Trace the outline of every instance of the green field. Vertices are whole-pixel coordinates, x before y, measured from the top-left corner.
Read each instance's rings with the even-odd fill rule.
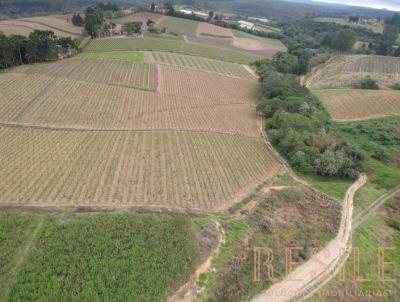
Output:
[[[172,32],[179,35],[190,35],[195,36],[196,34],[198,23],[199,22],[191,20],[185,19],[168,16],[164,18],[163,19],[159,25],[160,29],[166,27],[167,31]]]
[[[133,51],[115,51],[111,52],[85,52],[78,55],[77,58],[92,59],[116,59],[126,61],[128,61],[146,63],[146,58],[143,52]]]
[[[164,299],[185,282],[199,260],[198,238],[200,238],[200,227],[196,219],[181,215],[142,214],[124,213],[97,214],[81,213],[26,214],[18,212],[2,212],[0,216],[0,250],[1,270],[0,286],[1,292],[0,301],[160,301]],[[39,228],[34,232],[39,220],[43,221]],[[20,257],[21,249],[26,251],[24,257]]]
[[[85,49],[84,53],[92,52],[127,51],[166,51],[180,53],[231,62],[246,64],[261,59],[261,57],[254,55],[231,50],[184,42],[167,39],[143,38],[120,38],[116,39],[103,39],[93,40]]]

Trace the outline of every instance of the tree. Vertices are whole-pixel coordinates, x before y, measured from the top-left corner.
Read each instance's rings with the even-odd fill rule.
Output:
[[[100,28],[104,21],[104,14],[102,10],[97,8],[88,7],[85,12],[85,16],[84,27],[86,31],[92,38],[96,37]]]
[[[356,35],[353,30],[348,29],[344,29],[337,32],[336,33],[333,38],[332,43],[332,47],[342,52],[350,51],[353,47],[356,41]]]
[[[33,63],[46,61],[53,60],[57,59],[58,55],[57,46],[57,38],[54,33],[55,32],[49,31],[45,31],[35,30],[31,33],[30,33],[26,47],[27,56],[30,63]]]
[[[148,19],[146,23],[147,26],[149,27],[153,27],[155,23],[150,19]]]
[[[171,1],[167,1],[169,2],[166,2],[164,6],[167,11],[167,15],[171,16],[175,15],[175,10],[173,4],[173,2]]]
[[[213,19],[214,15],[214,11],[210,11],[209,14],[209,18],[210,20]]]
[[[154,2],[152,3],[151,4],[150,8],[151,12],[154,12],[156,7]]]
[[[78,13],[79,14],[74,14],[72,18],[72,21],[73,25],[80,27],[83,25],[84,21],[80,14]]]
[[[67,52],[70,49],[77,49],[78,47],[76,40],[72,40],[71,37],[62,37],[58,38],[57,44],[60,46],[63,52]]]
[[[296,73],[298,65],[298,58],[294,55],[284,52],[279,52],[274,56],[273,61],[275,66],[278,71],[284,73]]]
[[[378,81],[373,80],[370,76],[368,76],[366,77],[360,81],[360,88],[362,89],[379,90],[379,86],[377,82]]]
[[[123,28],[123,31],[129,34],[138,33],[140,33],[141,32],[142,22],[127,22],[129,23],[125,23],[122,28]]]

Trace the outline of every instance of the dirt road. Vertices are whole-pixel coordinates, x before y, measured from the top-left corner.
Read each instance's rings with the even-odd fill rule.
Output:
[[[353,199],[356,192],[367,182],[367,175],[363,175],[348,189],[344,200],[340,227],[337,236],[322,250],[297,268],[284,279],[267,290],[252,300],[254,302],[285,302],[297,298],[301,300],[305,296],[314,291],[321,284],[332,278],[339,270],[341,262],[343,263],[351,247],[352,218],[353,210]]]

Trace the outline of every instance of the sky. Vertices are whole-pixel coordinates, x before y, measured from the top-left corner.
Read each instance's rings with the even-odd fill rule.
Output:
[[[343,4],[357,6],[362,6],[381,9],[384,8],[395,11],[400,11],[400,0],[346,0],[313,0],[311,1],[322,2],[334,3]]]

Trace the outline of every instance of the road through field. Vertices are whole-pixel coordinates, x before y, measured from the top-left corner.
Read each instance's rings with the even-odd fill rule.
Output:
[[[274,285],[251,301],[256,302],[280,302],[289,301],[297,297],[303,296],[307,291],[311,290],[326,279],[335,274],[338,270],[338,266],[342,263],[347,251],[350,249],[351,243],[353,203],[353,199],[356,192],[367,182],[367,175],[361,175],[359,179],[350,187],[346,193],[343,205],[341,223],[337,236],[322,250],[311,257],[308,261],[304,263],[287,276],[285,279]]]

